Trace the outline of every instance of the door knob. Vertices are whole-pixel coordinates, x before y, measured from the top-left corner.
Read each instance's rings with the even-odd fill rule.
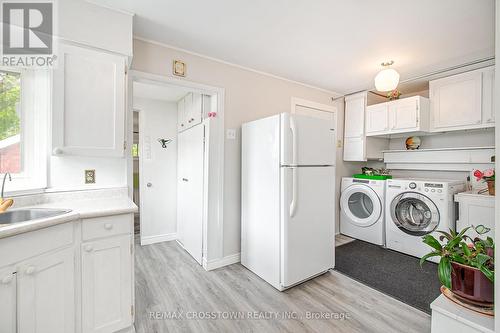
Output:
[[[147,187],[152,187],[152,183],[148,182],[147,185]]]
[[[182,181],[187,182],[188,182],[188,179],[184,178],[182,178]]]
[[[12,273],[11,275],[5,276],[1,281],[2,284],[7,284],[11,283],[11,282],[13,278]]]
[[[25,272],[27,275],[31,275],[35,273],[36,269],[34,266],[31,266],[27,268]]]

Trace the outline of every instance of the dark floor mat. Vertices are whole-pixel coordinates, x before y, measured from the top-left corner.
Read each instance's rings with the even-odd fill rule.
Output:
[[[356,240],[336,248],[336,255],[335,270],[340,272],[360,282],[427,313],[431,313],[430,305],[440,294],[440,284],[437,273],[437,264],[426,262],[421,267],[417,258],[380,247],[363,241]]]

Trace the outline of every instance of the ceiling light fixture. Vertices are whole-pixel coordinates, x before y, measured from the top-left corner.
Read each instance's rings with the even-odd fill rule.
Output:
[[[391,59],[391,61],[380,64],[385,68],[377,74],[375,78],[375,86],[378,91],[383,92],[394,91],[392,90],[396,89],[399,83],[400,76],[398,72],[392,68],[388,68],[395,63]]]

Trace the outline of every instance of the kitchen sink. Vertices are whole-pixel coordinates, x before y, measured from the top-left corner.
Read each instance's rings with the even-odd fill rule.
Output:
[[[53,217],[71,212],[71,210],[52,209],[38,208],[34,208],[32,209],[14,209],[0,214],[0,227],[3,226],[24,222],[40,219],[48,218]]]

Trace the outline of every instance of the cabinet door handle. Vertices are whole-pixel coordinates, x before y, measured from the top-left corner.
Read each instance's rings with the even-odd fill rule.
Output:
[[[93,250],[93,246],[91,245],[85,245],[84,250],[87,252],[91,252]]]
[[[35,273],[36,269],[34,266],[32,266],[28,267],[25,271],[26,276],[27,275],[31,275]]]
[[[113,224],[109,223],[105,223],[104,226],[104,227],[106,230],[110,230],[113,229]]]
[[[182,178],[182,181],[187,182],[188,182],[188,179],[184,178]]]
[[[11,283],[13,279],[13,275],[11,274],[12,275],[5,276],[1,281],[2,284],[9,284]]]

